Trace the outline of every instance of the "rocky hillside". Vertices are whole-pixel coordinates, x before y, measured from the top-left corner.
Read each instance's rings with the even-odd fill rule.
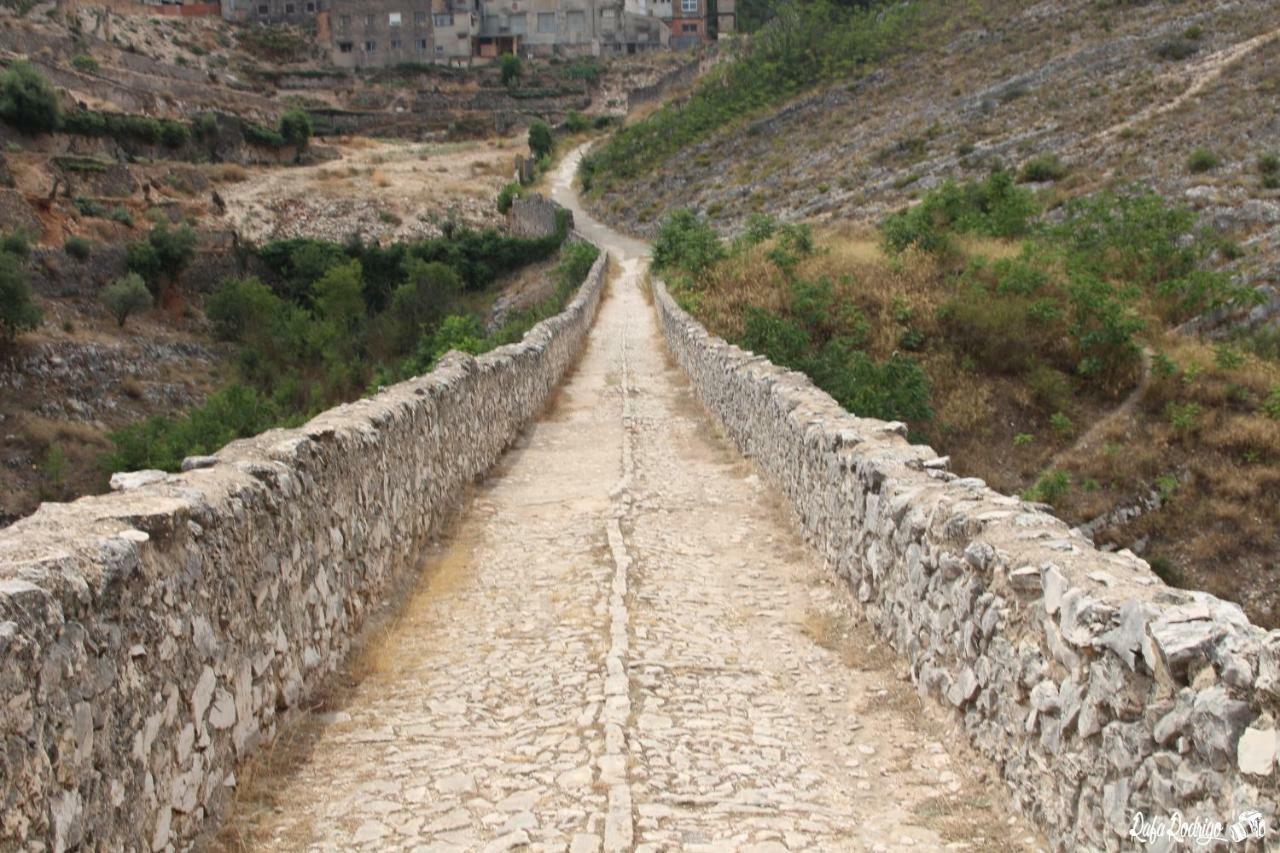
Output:
[[[1273,2],[1253,0],[1219,3],[1062,0],[1029,4],[1004,0],[978,0],[969,4],[927,3],[912,46],[864,74],[823,87],[774,110],[749,116],[671,157],[637,181],[614,184],[598,197],[598,210],[635,231],[651,234],[662,211],[674,206],[693,206],[721,229],[738,230],[752,211],[813,220],[877,220],[945,179],[985,176],[996,163],[1014,169],[1046,155],[1058,157],[1067,173],[1053,187],[1062,196],[1077,195],[1111,182],[1144,181],[1168,197],[1184,200],[1253,250],[1238,262],[1253,275],[1272,276],[1280,250],[1280,191],[1258,171],[1259,156],[1280,145],[1280,25]]]

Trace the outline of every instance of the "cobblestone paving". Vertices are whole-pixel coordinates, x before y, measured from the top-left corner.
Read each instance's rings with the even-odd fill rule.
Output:
[[[952,849],[1026,849],[1044,846],[1023,821],[1011,817],[997,775],[923,706],[896,663],[793,533],[785,513],[751,467],[711,425],[666,357],[641,286],[643,267],[634,243],[599,230],[578,211],[579,224],[622,259],[584,355],[556,402],[482,486],[444,551],[434,556],[404,612],[360,659],[365,670],[339,707],[313,716],[305,754],[257,777],[220,838],[226,845],[268,850],[563,851],[738,851]]]

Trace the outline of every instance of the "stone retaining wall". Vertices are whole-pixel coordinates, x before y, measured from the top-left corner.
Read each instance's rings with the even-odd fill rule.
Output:
[[[0,533],[0,848],[159,850],[183,846],[232,793],[236,764],[274,731],[281,714],[298,705],[342,659],[355,633],[397,580],[420,568],[423,548],[477,476],[485,472],[541,406],[579,352],[599,302],[605,260],[603,255],[566,311],[535,326],[522,341],[477,357],[450,355],[431,373],[322,414],[299,429],[277,430],[231,444],[213,457],[188,460],[193,470],[179,475],[127,475],[133,488],[68,504],[49,504]]]
[[[666,341],[702,399],[737,444],[783,492],[807,538],[863,604],[869,617],[907,661],[919,691],[951,709],[975,745],[999,766],[1015,803],[1041,824],[1058,849],[1116,849],[1136,846],[1127,836],[1137,811],[1156,819],[1174,812],[1230,824],[1243,810],[1258,809],[1277,838],[1276,712],[1280,699],[1280,634],[1253,627],[1237,606],[1206,594],[1169,589],[1131,552],[1104,553],[1040,506],[996,493],[978,479],[956,477],[930,448],[908,444],[903,425],[854,417],[806,379],[710,335],[655,282],[655,299]]]

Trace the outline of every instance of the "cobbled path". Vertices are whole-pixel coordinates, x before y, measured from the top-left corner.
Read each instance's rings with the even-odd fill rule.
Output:
[[[336,706],[311,716],[302,753],[259,770],[214,846],[270,850],[559,851],[711,851],[1025,849],[1044,846],[1023,821],[1012,818],[996,772],[956,743],[962,739],[920,702],[889,650],[880,644],[795,534],[771,491],[707,419],[666,354],[643,289],[643,246],[602,229],[578,209],[578,226],[613,254],[614,277],[582,359],[548,413],[533,426],[482,486],[396,620],[360,656],[356,685]],[[571,205],[571,158],[559,175],[556,197]]]

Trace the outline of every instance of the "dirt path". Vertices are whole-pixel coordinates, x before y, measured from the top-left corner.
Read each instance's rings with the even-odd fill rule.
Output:
[[[533,426],[480,489],[445,553],[435,557],[401,618],[364,661],[369,671],[341,708],[311,721],[313,736],[302,762],[276,778],[258,778],[258,799],[246,798],[224,837],[265,850],[385,850],[732,851],[940,849],[949,844],[984,850],[1041,846],[1025,823],[1012,818],[995,771],[957,744],[963,740],[929,715],[894,659],[859,620],[793,531],[769,487],[708,421],[679,372],[667,361],[654,314],[642,291],[643,245],[605,231],[576,211],[579,226],[613,253],[616,274],[580,364],[549,413]],[[564,199],[576,160],[569,159],[555,184]]]

